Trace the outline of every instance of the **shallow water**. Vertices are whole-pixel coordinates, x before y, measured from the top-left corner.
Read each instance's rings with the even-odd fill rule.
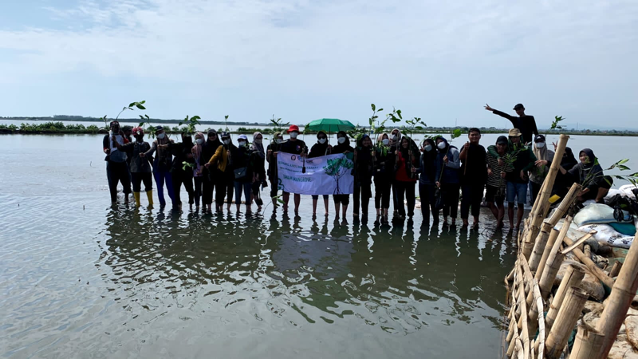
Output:
[[[419,213],[413,223],[393,228],[337,223],[322,217],[315,221],[310,218],[310,197],[302,197],[302,218],[274,216],[270,204],[262,214],[213,216],[167,210],[110,206],[100,136],[82,135],[50,136],[0,136],[0,282],[1,296],[0,357],[451,357],[499,357],[505,292],[503,279],[515,260],[514,236],[493,230],[489,212],[482,208],[480,231],[468,231],[458,228],[422,228]]]

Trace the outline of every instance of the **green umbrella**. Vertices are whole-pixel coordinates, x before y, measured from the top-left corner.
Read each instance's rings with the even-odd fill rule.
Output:
[[[328,133],[342,131],[346,131],[351,130],[356,127],[349,121],[337,119],[327,118],[324,118],[316,120],[310,122],[307,127],[309,130],[316,131],[323,131]]]

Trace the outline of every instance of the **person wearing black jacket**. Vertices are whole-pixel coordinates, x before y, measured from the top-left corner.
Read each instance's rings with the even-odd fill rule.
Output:
[[[202,168],[203,180],[202,198],[203,206],[207,206],[207,210],[210,214],[212,211],[213,193],[216,186],[216,179],[222,175],[222,172],[216,167],[210,168],[204,167]],[[215,152],[222,144],[218,138],[217,133],[213,128],[208,131],[206,142],[203,144],[200,161],[200,164],[206,164],[215,153]],[[217,192],[225,193],[225,188],[222,186],[217,186]]]
[[[484,188],[487,176],[486,157],[486,150],[479,142],[481,135],[479,128],[470,128],[468,135],[469,141],[462,147],[460,155],[461,164],[460,173],[460,181],[462,189],[462,198],[460,210],[464,228],[468,226],[468,220],[469,210],[471,210],[474,219],[473,228],[478,228],[479,224],[479,215],[481,202],[484,192]]]
[[[376,222],[381,219],[382,223],[388,223],[388,211],[390,204],[391,189],[394,179],[395,156],[389,145],[390,141],[388,134],[384,133],[378,136],[378,142],[375,151],[375,167],[374,172],[375,194],[375,205],[377,216]]]
[[[303,157],[307,156],[308,149],[304,141],[298,139],[299,131],[299,127],[296,125],[290,125],[288,130],[289,136],[289,140],[281,144],[280,151],[284,153],[299,155]],[[299,207],[301,199],[301,194],[294,194],[294,207],[295,215],[298,216],[299,214]],[[287,213],[290,194],[289,192],[283,191],[284,213]]]
[[[281,145],[283,142],[283,137],[280,132],[276,132],[273,137],[273,141],[267,146],[266,160],[269,164],[267,173],[270,184],[270,196],[273,200],[276,197],[279,189],[278,179],[277,162],[277,153],[280,151]],[[274,212],[278,205],[277,201],[272,200]]]
[[[375,154],[372,142],[370,138],[367,134],[363,134],[357,144],[354,154],[354,167],[355,171],[354,178],[354,190],[353,197],[354,201],[353,216],[355,221],[359,220],[360,208],[360,196],[361,198],[361,211],[362,221],[366,221],[368,217],[368,210],[369,200],[372,195],[371,188],[375,162]]]
[[[144,129],[140,127],[136,127],[131,130],[137,140],[134,142],[130,142],[124,145],[117,145],[118,150],[126,151],[128,159],[131,159],[129,164],[132,177],[132,184],[134,197],[137,207],[141,206],[140,201],[141,183],[143,182],[145,187],[145,191],[147,195],[148,203],[151,208],[153,204],[152,191],[152,168],[151,163],[153,160],[151,157],[141,156],[152,148],[149,143],[144,141]]]
[[[332,154],[345,154],[349,159],[353,159],[354,148],[350,146],[350,142],[347,134],[343,131],[337,132],[338,144],[332,148]],[[345,223],[346,221],[346,214],[349,202],[349,194],[334,194],[333,197],[335,208],[336,214],[335,221],[339,221],[340,212],[339,209],[341,203],[342,209],[342,218]]]
[[[312,146],[308,156],[308,158],[311,158],[323,156],[331,154],[332,146],[328,142],[327,134],[322,131],[318,131],[317,136],[318,142]],[[323,195],[323,197],[325,208],[325,216],[329,216],[329,195]],[[313,217],[317,216],[316,215],[316,211],[319,195],[312,195],[313,203]]]
[[[565,173],[558,171],[556,177],[555,182],[553,186],[552,194],[558,196],[562,198],[567,194],[569,189],[576,180],[574,176],[566,171]],[[566,146],[560,165],[561,168],[570,170],[578,163],[571,148]],[[554,144],[556,149],[556,145]]]
[[[252,154],[248,144],[247,135],[239,135],[238,140],[238,146],[233,148],[230,154],[229,161],[234,173],[234,178],[235,196],[236,210],[239,214],[241,202],[242,192],[244,193],[247,214],[251,212],[251,196],[253,173]]]
[[[513,116],[492,108],[486,103],[485,110],[491,111],[495,114],[510,120],[513,125],[513,128],[519,129],[522,134],[522,138],[525,144],[532,143],[533,138],[533,134],[537,135],[539,134],[535,120],[532,115],[527,115],[524,113],[525,111],[523,104],[518,104],[513,108],[519,116],[517,117]]]
[[[428,226],[430,223],[430,217],[432,213],[434,225],[439,222],[439,211],[435,207],[436,175],[436,162],[437,154],[436,145],[433,139],[429,138],[425,138],[422,144],[422,155],[420,156],[419,177],[419,191],[421,202],[421,208],[424,226]]]
[[[253,174],[251,194],[258,207],[258,212],[260,212],[263,204],[261,196],[260,186],[262,189],[267,186],[266,178],[265,161],[266,154],[263,145],[263,135],[259,132],[255,132],[253,135],[253,142],[250,148],[252,152],[252,158]]]
[[[192,211],[192,206],[194,202],[193,169],[195,166],[195,161],[192,153],[193,143],[191,136],[182,132],[181,136],[182,138],[182,143],[170,143],[169,148],[173,156],[171,171],[173,186],[173,195],[174,195],[173,210],[179,210],[182,206],[180,195],[181,187],[183,183],[188,195],[190,208]]]

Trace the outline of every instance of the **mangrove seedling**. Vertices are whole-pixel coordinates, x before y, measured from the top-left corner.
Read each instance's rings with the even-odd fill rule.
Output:
[[[142,110],[146,109],[144,105],[145,101],[144,99],[143,101],[135,102],[130,103],[128,106],[123,107],[114,120],[118,120],[119,116],[126,110],[135,110],[135,108]],[[108,128],[108,122],[107,115],[104,115],[101,119],[103,120],[105,124],[105,128],[109,129]]]
[[[563,126],[557,125],[562,121],[566,119],[561,116],[555,116],[555,120],[553,121],[551,125],[550,130],[556,130],[563,129]]]
[[[195,115],[197,116],[190,117],[187,115],[183,121],[180,121],[178,125],[180,126],[183,124],[187,124],[186,128],[182,128],[182,131],[188,133],[186,134],[191,134],[195,133],[196,129],[196,125],[200,125],[199,121],[202,117]]]

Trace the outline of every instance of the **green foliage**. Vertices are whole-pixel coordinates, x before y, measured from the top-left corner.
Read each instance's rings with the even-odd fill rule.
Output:
[[[184,120],[179,122],[178,125],[181,126],[186,123],[186,126],[181,128],[182,132],[187,134],[190,135],[194,134],[196,130],[196,125],[200,125],[199,121],[202,117],[196,115],[191,117],[187,115]]]
[[[416,129],[418,131],[424,130],[427,126],[427,125],[422,119],[418,117],[414,117],[413,119],[407,120],[406,121],[407,125],[402,128],[402,132],[407,133],[409,133],[412,138]]]
[[[276,119],[274,113],[269,121],[270,123],[273,127],[275,131],[276,132],[280,132],[286,128],[284,127],[290,126],[290,123],[286,122],[285,124],[282,120],[282,118],[278,118]],[[306,132],[306,127],[305,130]]]
[[[128,106],[123,107],[116,117],[115,120],[117,120],[122,113],[123,112],[126,110],[135,110],[135,108],[142,110],[144,110],[146,109],[144,105],[143,105],[145,102],[145,100],[138,102],[134,102],[130,103]],[[105,125],[106,123],[106,114],[104,117],[105,121]]]
[[[638,175],[636,171],[635,173],[628,175],[622,174],[618,175],[616,174],[611,176],[618,179],[623,180],[630,182],[633,186],[637,187],[638,183]],[[609,170],[618,169],[621,171],[628,171],[632,169],[623,164],[628,163],[629,159],[623,159],[616,162],[609,167],[603,170]],[[602,172],[598,172],[591,175],[590,172],[584,181],[584,185],[583,183],[582,186],[589,183],[592,178],[596,176]]]
[[[563,129],[563,127],[558,125],[558,123],[566,119],[561,116],[555,116],[555,120],[552,123],[550,129],[552,130],[556,130]]]

